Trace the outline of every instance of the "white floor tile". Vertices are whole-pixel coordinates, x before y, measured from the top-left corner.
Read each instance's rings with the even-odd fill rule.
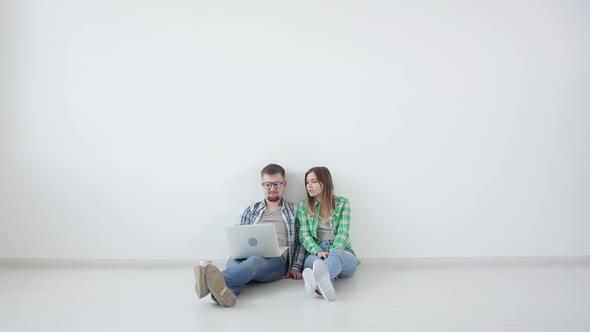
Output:
[[[354,278],[335,280],[336,300],[329,303],[319,296],[311,296],[303,291],[303,281],[283,280],[274,283],[247,285],[234,308],[223,308],[206,298],[199,300],[194,293],[192,269],[70,269],[0,268],[0,331],[116,331],[121,332],[148,331],[261,331],[282,329],[295,330],[314,328],[353,331],[400,331],[404,332],[447,331],[517,332],[524,331],[549,332],[590,332],[590,266],[586,264],[551,264],[542,265],[457,266],[402,268],[383,265],[362,264]]]

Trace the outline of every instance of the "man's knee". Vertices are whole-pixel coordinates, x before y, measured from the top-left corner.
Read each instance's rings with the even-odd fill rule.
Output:
[[[264,263],[265,259],[263,257],[257,256],[251,256],[246,259],[246,262],[251,265],[254,266]]]

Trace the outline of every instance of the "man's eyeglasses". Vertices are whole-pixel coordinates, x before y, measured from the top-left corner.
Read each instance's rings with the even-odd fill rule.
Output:
[[[275,182],[265,182],[261,184],[267,189],[270,189],[271,187],[275,187],[273,188],[278,189],[282,187],[284,182],[280,182],[279,181]]]

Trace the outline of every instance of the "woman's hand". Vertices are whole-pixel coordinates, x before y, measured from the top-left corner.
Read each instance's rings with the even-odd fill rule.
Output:
[[[321,251],[317,253],[316,254],[319,258],[324,259],[328,258],[329,254],[328,252]]]

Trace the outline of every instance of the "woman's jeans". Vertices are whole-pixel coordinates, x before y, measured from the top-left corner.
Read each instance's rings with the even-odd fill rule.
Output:
[[[285,259],[283,256],[272,258],[263,258],[259,256],[252,256],[246,259],[241,259],[237,260],[230,257],[227,262],[226,269],[222,272],[227,286],[236,296],[240,293],[242,287],[251,281],[264,282],[269,282],[279,280],[285,275]]]
[[[357,268],[357,258],[351,253],[345,250],[337,249],[330,253],[328,257],[324,261],[328,268],[330,275],[330,279],[351,277],[355,272]],[[313,264],[315,260],[320,259],[317,255],[309,254],[306,259],[303,267],[313,269]],[[329,248],[333,244],[333,240],[320,241],[320,246],[324,252],[330,252]]]

